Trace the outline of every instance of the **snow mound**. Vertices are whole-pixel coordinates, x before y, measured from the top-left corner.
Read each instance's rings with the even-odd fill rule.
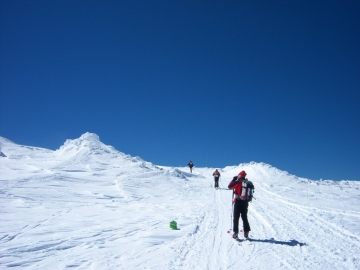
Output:
[[[67,139],[63,146],[62,145],[58,151],[57,149],[58,152],[62,154],[72,152],[78,152],[83,150],[87,150],[91,153],[96,154],[98,154],[102,152],[110,153],[110,152],[115,149],[111,146],[107,146],[100,141],[99,136],[93,133],[86,132],[86,133],[80,136],[80,138],[72,140],[71,139]]]
[[[140,168],[146,170],[159,169],[150,162],[145,161],[139,157],[133,157],[118,151],[114,147],[101,142],[99,136],[93,133],[87,132],[78,138],[71,140],[69,139],[65,141],[64,145],[55,151],[58,157],[63,160],[53,168],[56,169],[61,169],[69,171],[80,170],[86,171],[87,170],[102,170],[103,165],[109,165],[117,167],[123,167],[127,164],[126,166]]]
[[[253,161],[249,163],[241,163],[237,166],[228,166],[223,169],[224,172],[231,173],[235,176],[241,171],[245,170],[247,174],[247,178],[256,181],[260,181],[258,180],[269,182],[289,181],[289,180],[298,182],[299,181],[304,181],[308,179],[298,177],[294,175],[289,174],[287,171],[283,171],[276,168],[268,164],[262,162],[258,163]]]

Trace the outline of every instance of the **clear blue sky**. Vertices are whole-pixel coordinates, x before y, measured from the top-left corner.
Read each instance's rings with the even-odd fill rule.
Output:
[[[360,1],[158,1],[56,1],[40,0],[34,1],[0,0],[0,101],[0,135],[20,144],[57,149],[68,139],[74,139],[86,132],[96,133],[105,144],[114,146],[119,151],[142,158],[155,164],[173,166],[186,165],[191,159],[197,167],[222,167],[251,161],[264,162],[295,175],[312,179],[360,180]]]

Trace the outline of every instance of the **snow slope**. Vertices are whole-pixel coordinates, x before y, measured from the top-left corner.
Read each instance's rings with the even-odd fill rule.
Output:
[[[76,140],[68,140],[57,151],[19,145],[0,136],[0,150],[5,156],[0,156],[0,269],[228,269],[360,269],[360,181],[314,181],[294,176],[263,163],[250,163],[218,168],[222,175],[219,190],[214,190],[212,174],[215,168],[195,168],[192,175],[186,167],[176,168],[154,165],[139,158],[126,155],[102,143],[96,134],[86,133]],[[234,241],[226,231],[231,230],[232,191],[227,189],[228,181],[241,170],[246,170],[249,179],[255,184],[255,198],[249,207],[249,219],[251,227],[250,241]],[[177,221],[178,230],[170,230],[169,223],[173,220]]]

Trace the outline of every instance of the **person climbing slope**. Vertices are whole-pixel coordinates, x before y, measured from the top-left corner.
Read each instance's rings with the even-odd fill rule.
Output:
[[[217,189],[219,188],[219,184],[220,172],[216,169],[214,173],[213,173],[215,184],[214,186],[216,190]]]
[[[190,173],[192,173],[192,169],[194,165],[192,161],[191,160],[188,164],[188,165],[190,169]]]
[[[244,236],[247,239],[251,230],[247,215],[248,211],[248,204],[252,199],[254,191],[254,187],[253,183],[244,177],[247,175],[245,171],[241,171],[238,175],[234,177],[228,186],[229,189],[233,189],[233,202],[234,206],[233,215],[233,238],[237,239],[239,231],[239,221],[240,215],[243,222],[243,226]]]

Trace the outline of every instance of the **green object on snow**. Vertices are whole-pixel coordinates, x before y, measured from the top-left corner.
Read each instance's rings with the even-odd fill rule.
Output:
[[[177,222],[175,221],[171,221],[170,224],[170,228],[176,230],[177,228]]]

